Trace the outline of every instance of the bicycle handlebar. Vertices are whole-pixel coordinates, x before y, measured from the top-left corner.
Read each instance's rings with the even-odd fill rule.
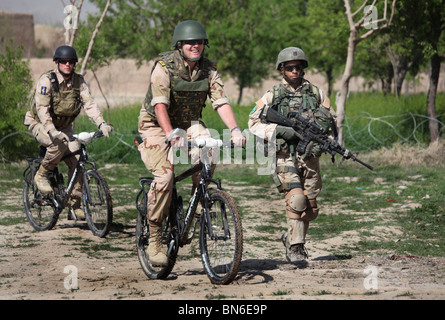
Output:
[[[82,132],[78,134],[74,134],[74,135],[70,137],[70,141],[74,141],[76,140],[83,144],[87,144],[91,142],[94,138],[98,138],[103,136],[103,132],[99,130],[100,131],[94,132]]]
[[[209,148],[213,148],[218,147],[216,148],[223,147],[234,147],[234,145],[233,141],[224,141],[219,139],[207,138],[197,138],[197,139],[190,141],[188,141],[188,144],[189,148],[195,147],[200,148],[208,147]]]

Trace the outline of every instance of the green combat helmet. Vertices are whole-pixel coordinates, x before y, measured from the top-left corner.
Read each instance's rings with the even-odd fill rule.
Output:
[[[305,54],[302,49],[295,47],[289,47],[284,49],[279,53],[276,65],[276,69],[280,71],[281,64],[282,64],[288,61],[299,60],[300,60],[304,61],[304,65],[303,68],[307,68],[308,64],[308,60]]]
[[[193,20],[187,20],[179,23],[176,27],[174,31],[172,42],[172,46],[176,48],[178,45],[182,56],[185,57],[182,53],[182,45],[181,41],[188,40],[205,40],[204,44],[208,46],[208,38],[205,29],[202,24],[197,21]],[[191,61],[196,61],[201,58],[195,59],[188,59]]]
[[[289,47],[284,49],[280,52],[278,56],[276,65],[276,69],[280,71],[283,64],[288,61],[299,60],[303,61],[303,69],[308,67],[308,60],[305,54],[302,49],[295,47]],[[303,70],[299,76],[298,78],[290,80],[284,73],[284,79],[290,83],[297,83],[303,78],[305,74]]]

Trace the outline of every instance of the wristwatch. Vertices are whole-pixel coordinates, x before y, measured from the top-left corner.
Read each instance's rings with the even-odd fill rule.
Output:
[[[237,130],[241,131],[241,128],[238,126],[236,126],[229,131],[234,132],[232,131]]]

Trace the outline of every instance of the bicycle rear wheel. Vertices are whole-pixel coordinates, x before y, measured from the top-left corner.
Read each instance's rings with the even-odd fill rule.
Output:
[[[200,240],[200,247],[203,265],[210,280],[213,284],[228,284],[232,281],[238,273],[242,257],[243,243],[243,237],[241,220],[239,211],[233,199],[227,192],[220,190],[216,190],[210,196],[208,217],[211,221],[204,221],[208,218],[204,215],[201,217]]]
[[[147,250],[149,243],[149,228],[147,218],[147,194],[142,189],[136,200],[136,204],[138,211],[136,226],[136,241],[138,257],[141,266],[146,276],[151,279],[166,279],[171,272],[175,264],[178,250],[179,237],[176,226],[172,228],[172,223],[167,219],[163,222],[162,233],[162,247],[168,258],[168,262],[167,266],[159,266],[153,265],[150,261],[146,250]]]
[[[86,173],[86,183],[84,180],[83,193],[83,202],[87,223],[90,229],[95,236],[104,237],[107,235],[111,228],[113,216],[113,208],[111,194],[107,182],[101,173],[93,169],[89,169]]]
[[[23,192],[23,203],[26,216],[29,222],[34,229],[38,231],[43,231],[52,229],[57,224],[58,216],[56,208],[51,201],[50,196],[42,194],[34,183],[33,180],[32,173],[28,172],[25,177]]]

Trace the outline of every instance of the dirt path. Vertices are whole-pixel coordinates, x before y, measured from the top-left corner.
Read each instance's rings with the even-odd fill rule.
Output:
[[[286,262],[279,231],[261,245],[251,241],[254,219],[243,222],[245,240],[243,262],[238,276],[232,284],[225,286],[215,286],[210,283],[196,254],[190,251],[198,251],[197,246],[182,248],[176,265],[168,280],[158,281],[148,280],[140,268],[135,250],[134,237],[134,221],[119,225],[119,230],[114,230],[105,240],[94,237],[84,222],[75,223],[67,220],[64,213],[54,230],[35,233],[24,218],[23,223],[0,227],[0,299],[106,299],[163,299],[207,300],[214,299],[238,300],[339,299],[371,300],[382,299],[429,299],[438,300],[445,299],[445,258],[388,255],[380,255],[333,257],[328,250],[344,241],[355,242],[353,235],[346,233],[339,237],[316,243],[309,241],[307,245],[310,257],[306,264],[297,266]],[[278,198],[261,206],[262,211],[272,210],[280,203]],[[72,278],[77,274],[78,289],[71,290]],[[13,213],[1,212],[2,218]]]

